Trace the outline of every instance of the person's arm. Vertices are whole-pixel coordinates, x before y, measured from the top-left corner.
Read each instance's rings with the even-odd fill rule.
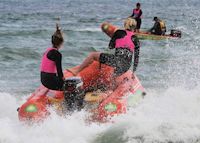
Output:
[[[155,21],[154,26],[148,31],[152,32],[156,29],[157,25],[157,21],[156,23]]]
[[[140,8],[140,11],[138,17],[139,19],[142,15],[142,10]]]
[[[57,73],[59,78],[63,80],[63,76],[62,65],[62,55],[60,54],[57,59],[56,61]]]
[[[48,58],[56,63],[57,73],[59,78],[62,80],[63,78],[62,63],[62,57],[61,53],[56,50],[52,50],[48,52],[50,53],[47,54],[47,58]]]
[[[139,61],[140,46],[140,42],[138,38],[136,37],[138,36],[133,35],[132,38],[132,40],[135,46],[134,55],[133,71],[134,73],[136,71]]]
[[[114,34],[109,43],[109,49],[114,49],[115,47],[116,40],[122,38],[126,35],[126,32],[123,30],[117,30]]]
[[[134,17],[134,11],[133,9],[132,14],[130,17]]]
[[[153,32],[154,28],[153,26],[152,28],[147,31],[149,32]]]

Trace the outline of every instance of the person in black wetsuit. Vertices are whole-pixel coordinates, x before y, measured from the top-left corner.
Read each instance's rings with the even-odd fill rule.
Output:
[[[158,18],[159,17],[154,17],[153,21],[155,21],[154,26],[150,29],[150,33],[152,34],[159,35],[165,35],[166,31],[166,27],[165,22]]]
[[[54,90],[62,90],[63,84],[64,83],[62,67],[62,55],[58,50],[62,47],[64,40],[62,33],[57,23],[56,27],[56,31],[52,36],[52,47],[48,48],[47,49],[42,58],[41,67],[41,81],[43,85],[49,89]]]
[[[101,64],[105,64],[114,67],[114,76],[119,76],[126,72],[130,67],[131,66],[133,53],[134,53],[134,61],[133,72],[135,72],[139,61],[139,57],[140,43],[136,36],[135,36],[133,31],[135,30],[136,26],[136,22],[134,19],[130,18],[129,18],[125,20],[124,24],[125,30],[117,30],[114,34],[110,41],[109,46],[110,49],[114,49],[115,47],[115,54],[111,54],[96,52],[91,53],[84,61],[79,67],[78,69],[71,71],[75,75],[76,75],[82,70],[90,64],[95,60],[100,62]]]
[[[139,32],[142,22],[141,18],[142,16],[141,4],[139,2],[138,4],[137,2],[136,7],[137,8],[133,9],[133,13],[132,13],[131,17],[135,19],[137,23],[136,30],[134,31]]]

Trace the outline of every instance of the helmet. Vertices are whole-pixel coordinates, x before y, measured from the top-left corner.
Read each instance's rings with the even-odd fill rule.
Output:
[[[127,30],[132,30],[130,31],[135,30],[137,23],[135,19],[131,18],[127,18],[124,22],[124,28]]]

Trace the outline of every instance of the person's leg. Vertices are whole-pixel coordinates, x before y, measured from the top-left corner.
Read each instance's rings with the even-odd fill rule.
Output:
[[[43,73],[41,79],[42,84],[47,88],[53,90],[62,90],[63,84],[63,80],[59,79],[59,77],[55,76],[53,76],[46,74]]]
[[[85,68],[89,65],[94,61],[99,61],[100,53],[101,52],[94,52],[90,53],[90,54],[83,62],[78,68],[74,70],[69,70],[75,75],[76,75]]]
[[[138,32],[139,34],[141,25],[141,19],[138,19],[137,21],[137,25],[136,32]]]
[[[115,55],[106,53],[101,53],[100,56],[99,60],[101,64],[104,64],[110,66],[114,68],[114,72],[116,69],[117,64],[116,66],[116,64],[117,60]],[[110,78],[111,84],[109,85],[109,89],[115,89],[115,85],[116,87],[115,82],[115,75],[113,72],[111,78],[110,76],[111,80]]]

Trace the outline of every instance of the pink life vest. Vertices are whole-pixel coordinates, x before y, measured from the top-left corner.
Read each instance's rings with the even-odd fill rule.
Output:
[[[133,42],[132,41],[132,36],[135,34],[133,32],[126,30],[125,30],[127,34],[124,38],[117,39],[116,41],[115,48],[126,48],[130,50],[132,53],[134,50],[135,46]]]
[[[142,16],[138,17],[140,13],[140,9],[135,9],[133,10],[134,16],[134,17],[138,18],[142,18],[140,17]]]
[[[56,64],[55,62],[47,58],[47,55],[49,51],[54,50],[58,50],[54,48],[47,48],[47,49],[42,58],[42,60],[40,68],[41,72],[52,73],[57,73]]]

